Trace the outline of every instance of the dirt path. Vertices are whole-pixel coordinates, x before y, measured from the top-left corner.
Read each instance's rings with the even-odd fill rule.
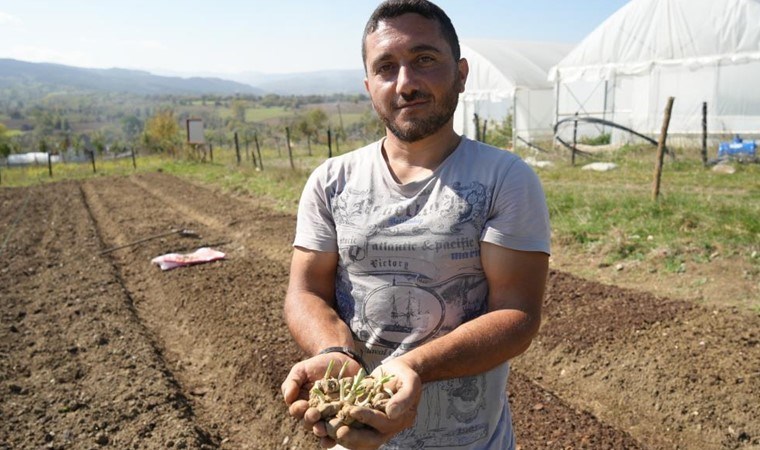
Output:
[[[253,198],[233,198],[160,173],[54,184],[26,189],[0,189],[0,254],[7,263],[0,270],[0,393],[0,448],[227,448],[232,449],[317,448],[312,437],[301,431],[287,415],[278,388],[290,365],[301,357],[280,318],[295,218],[259,207]],[[756,448],[760,445],[760,412],[758,318],[730,310],[707,311],[695,305],[605,286],[553,271],[550,282],[546,320],[540,339],[528,353],[515,361],[509,392],[521,449]],[[188,251],[207,244],[227,253],[227,260],[163,272],[149,261],[162,253]],[[198,239],[173,234],[102,254],[106,250],[183,228],[199,233]]]

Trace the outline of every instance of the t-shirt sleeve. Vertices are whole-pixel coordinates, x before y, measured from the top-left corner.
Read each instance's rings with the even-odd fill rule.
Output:
[[[550,254],[550,227],[548,210],[544,193],[539,178],[531,168],[521,160],[516,160],[510,167],[501,183],[494,192],[491,211],[482,233],[481,240],[515,250],[526,251],[536,251]]]
[[[323,164],[312,173],[306,183],[299,202],[297,217],[296,233],[293,245],[313,250],[327,252],[338,252],[336,229],[330,205],[331,196],[326,182],[327,176],[327,167]]]

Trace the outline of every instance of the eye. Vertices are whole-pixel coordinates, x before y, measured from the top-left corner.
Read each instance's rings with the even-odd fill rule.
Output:
[[[431,63],[435,62],[435,58],[429,55],[422,55],[417,58],[417,62],[420,64],[425,65],[433,64]]]
[[[393,69],[393,64],[388,62],[389,63],[384,63],[380,64],[375,67],[375,73],[381,75],[387,74],[391,72]]]

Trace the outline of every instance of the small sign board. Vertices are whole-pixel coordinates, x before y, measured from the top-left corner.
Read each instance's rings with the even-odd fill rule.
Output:
[[[186,120],[187,130],[187,142],[190,144],[205,144],[204,127],[202,119],[195,118],[191,118]]]

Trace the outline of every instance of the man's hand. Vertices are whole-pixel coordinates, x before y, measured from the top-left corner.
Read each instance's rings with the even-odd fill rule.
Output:
[[[346,448],[357,450],[375,450],[400,432],[414,425],[417,413],[417,408],[422,392],[422,386],[419,375],[400,359],[394,359],[374,370],[372,376],[379,379],[384,375],[394,375],[392,379],[384,385],[394,393],[386,406],[386,412],[357,407],[351,409],[350,416],[356,420],[364,424],[366,428],[354,428],[347,426],[341,426],[337,431],[335,440],[322,434],[323,430],[319,426],[317,436],[323,436],[320,443],[325,449],[338,444]]]
[[[324,423],[319,423],[321,418],[319,412],[316,408],[310,408],[308,403],[310,390],[313,386],[315,381],[324,378],[327,368],[331,361],[335,361],[332,376],[336,376],[339,369],[345,361],[350,361],[343,376],[351,376],[357,373],[360,367],[357,362],[339,353],[330,353],[315,356],[302,361],[293,366],[288,375],[282,384],[281,389],[285,402],[288,406],[290,415],[301,421],[303,427],[321,437],[326,436]]]

